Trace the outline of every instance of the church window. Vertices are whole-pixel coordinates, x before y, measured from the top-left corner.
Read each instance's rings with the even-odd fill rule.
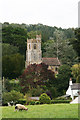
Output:
[[[29,50],[30,48],[30,43],[29,45]]]
[[[58,68],[56,66],[55,71],[58,71]]]
[[[36,49],[36,44],[34,44],[34,49]]]

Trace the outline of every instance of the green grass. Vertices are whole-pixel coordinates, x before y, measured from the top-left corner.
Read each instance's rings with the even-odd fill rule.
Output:
[[[46,104],[44,105],[31,105],[25,106],[29,108],[28,111],[17,111],[19,112],[15,111],[17,112],[14,111],[15,109],[14,105],[12,108],[11,106],[7,107],[2,107],[2,118],[78,118],[78,104]]]

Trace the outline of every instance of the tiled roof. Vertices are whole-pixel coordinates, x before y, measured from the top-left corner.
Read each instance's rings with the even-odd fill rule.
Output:
[[[80,90],[80,83],[73,83],[73,85],[71,85],[71,89],[74,90]]]
[[[50,65],[53,66],[51,65],[56,66],[60,66],[60,60],[59,62],[58,58],[42,58],[42,63],[45,63],[46,65]]]

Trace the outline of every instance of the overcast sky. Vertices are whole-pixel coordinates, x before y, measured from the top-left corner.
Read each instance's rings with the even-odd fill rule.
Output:
[[[78,27],[78,1],[80,0],[1,0],[0,5],[0,22],[18,23],[33,24],[41,23],[45,25],[60,27],[64,28],[75,27],[73,28]]]

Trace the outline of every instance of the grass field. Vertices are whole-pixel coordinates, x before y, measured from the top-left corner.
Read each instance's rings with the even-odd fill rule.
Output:
[[[16,112],[14,111],[15,109],[14,105],[12,108],[11,106],[7,107],[2,107],[2,118],[78,118],[78,104],[46,104],[44,105],[31,105],[25,106],[29,108],[28,111],[16,111]]]

